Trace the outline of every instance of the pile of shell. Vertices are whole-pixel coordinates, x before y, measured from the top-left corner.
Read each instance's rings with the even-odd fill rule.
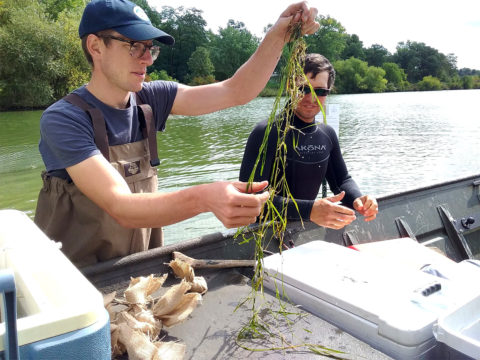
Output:
[[[169,264],[176,276],[182,279],[180,283],[172,286],[159,298],[154,298],[154,293],[161,288],[166,279],[168,274],[158,277],[151,275],[147,277],[132,278],[128,287],[125,291],[123,298],[116,298],[116,292],[111,293],[104,296],[104,304],[110,315],[112,355],[114,357],[128,353],[129,360],[156,360],[183,359],[185,352],[185,345],[177,342],[163,342],[158,338],[163,327],[170,327],[185,320],[202,300],[202,296],[207,290],[207,285],[204,277],[196,277],[191,266],[180,260],[173,260]]]

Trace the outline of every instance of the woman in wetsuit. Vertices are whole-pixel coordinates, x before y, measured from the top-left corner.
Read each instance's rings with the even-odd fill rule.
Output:
[[[298,206],[298,211],[293,202],[285,199],[286,189],[278,189],[273,202],[278,209],[287,205],[287,218],[292,219],[310,220],[321,226],[339,229],[349,224],[356,218],[354,209],[364,216],[365,221],[374,220],[378,211],[376,198],[361,193],[356,183],[349,174],[341,153],[338,139],[333,128],[328,125],[315,122],[315,117],[321,109],[307,84],[298,84],[303,92],[303,98],[296,107],[290,123],[294,128],[289,131],[286,140],[286,162],[284,172],[289,189]],[[320,102],[325,106],[325,100],[334,82],[335,72],[330,62],[320,54],[307,54],[305,62],[304,70]],[[256,125],[249,137],[246,146],[239,177],[240,181],[248,181],[255,164],[267,125],[266,120]],[[276,121],[269,134],[265,163],[262,171],[257,167],[253,181],[268,180],[273,183],[272,170],[275,158],[278,135],[277,126],[285,127],[285,121]],[[334,196],[316,200],[323,179],[326,179]],[[342,205],[337,203],[342,200]]]

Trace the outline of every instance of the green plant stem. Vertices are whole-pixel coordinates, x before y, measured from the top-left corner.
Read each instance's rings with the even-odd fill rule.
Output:
[[[284,233],[287,226],[287,204],[292,201],[298,212],[298,206],[290,191],[285,175],[285,166],[287,159],[287,134],[295,128],[291,124],[296,106],[303,96],[300,92],[298,86],[299,82],[308,84],[320,107],[323,114],[324,122],[326,122],[325,112],[308,79],[303,70],[306,50],[306,44],[301,34],[301,23],[293,25],[287,50],[287,61],[282,73],[280,85],[267,124],[263,140],[251,174],[248,181],[250,187],[259,166],[261,175],[263,173],[267,152],[267,146],[270,132],[275,128],[277,132],[277,140],[275,156],[269,183],[270,189],[270,195],[259,218],[259,226],[250,237],[245,236],[247,232],[245,228],[239,230],[236,236],[242,235],[242,243],[251,241],[255,241],[255,256],[256,264],[252,281],[252,291],[249,298],[239,304],[236,309],[250,300],[252,306],[250,319],[240,331],[237,337],[237,343],[244,348],[254,351],[306,348],[315,353],[330,355],[332,351],[322,346],[309,344],[301,344],[297,345],[288,343],[282,334],[277,334],[269,329],[269,325],[260,319],[259,314],[263,304],[257,301],[257,294],[263,298],[264,293],[263,282],[265,273],[263,264],[264,250],[273,239],[278,240],[280,253],[282,250]],[[252,349],[242,345],[242,340],[263,339],[271,337],[281,340],[282,346],[273,346],[267,349]],[[282,300],[285,296],[282,285],[282,294],[277,288],[276,297],[280,304],[280,310],[276,312],[283,316],[290,323],[287,310]],[[273,200],[276,195],[282,196],[285,200],[281,209],[275,206]],[[293,136],[294,148],[296,144],[295,136]],[[285,103],[281,103],[284,97],[287,99]],[[272,232],[268,238],[268,230]]]

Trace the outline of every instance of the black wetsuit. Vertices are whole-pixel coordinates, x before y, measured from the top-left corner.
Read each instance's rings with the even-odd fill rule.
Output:
[[[286,139],[287,151],[287,160],[285,170],[286,177],[289,189],[299,208],[299,213],[293,203],[289,201],[287,213],[288,219],[298,219],[309,220],[312,207],[324,178],[326,179],[332,192],[336,194],[346,191],[342,203],[352,208],[354,199],[362,195],[357,185],[348,173],[346,166],[341,153],[337,136],[333,128],[320,123],[312,124],[306,123],[294,115],[293,123],[294,129],[289,131]],[[248,139],[240,171],[239,181],[248,181],[258,155],[259,149],[262,144],[267,124],[266,120],[257,124]],[[275,124],[269,134],[265,164],[262,174],[260,174],[261,164],[257,166],[254,181],[267,180],[272,183],[272,170],[278,136],[277,128]],[[275,207],[280,208],[285,200],[281,195],[285,194],[284,189],[280,189],[274,200]],[[295,140],[296,146],[296,152],[293,148]],[[285,127],[284,121],[281,128]]]

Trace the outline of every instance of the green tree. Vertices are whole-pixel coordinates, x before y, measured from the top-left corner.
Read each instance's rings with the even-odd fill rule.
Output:
[[[386,88],[387,80],[383,77],[385,76],[385,72],[382,68],[378,67],[368,66],[362,82],[365,89],[369,92],[379,93],[380,92],[384,92]]]
[[[437,78],[429,75],[424,77],[421,81],[417,83],[417,86],[418,90],[422,91],[426,91],[441,90],[445,89],[445,85]]]
[[[338,93],[353,93],[376,92],[383,92],[386,88],[387,81],[384,77],[386,72],[382,69],[377,67],[369,67],[366,62],[352,57],[352,58],[345,60],[339,60],[334,63],[337,76],[336,75],[335,87]]]
[[[449,76],[453,76],[458,74],[457,63],[457,56],[452,53],[448,53],[446,57],[446,63],[444,63],[445,69]]]
[[[58,16],[64,11],[69,11],[73,9],[83,9],[86,5],[86,0],[41,0],[39,1],[45,5],[45,10],[49,17],[54,20],[58,19]]]
[[[210,58],[209,52],[206,48],[201,46],[196,49],[192,54],[188,62],[188,66],[190,71],[190,83],[196,85],[210,83],[214,82],[215,79],[213,75],[214,70],[214,66]]]
[[[447,56],[435,49],[423,43],[408,41],[406,43],[400,42],[397,46],[397,50],[393,57],[394,62],[404,69],[410,82],[416,82],[421,81],[424,77],[429,75],[438,78],[443,81],[448,81],[448,78],[456,73],[456,59],[454,55],[450,54]]]
[[[180,7],[176,9],[168,6],[163,6],[161,11],[158,15],[161,23],[157,26],[175,38],[175,45],[171,46],[161,45],[162,47],[159,57],[151,67],[151,71],[159,70],[165,70],[171,76],[178,79],[180,82],[184,82],[188,74],[188,60],[197,47],[202,46],[207,46],[208,42],[208,38],[206,29],[206,22],[202,16],[202,11],[194,8],[188,8]]]
[[[368,48],[364,50],[365,55],[365,59],[370,66],[375,66],[380,67],[383,63],[388,62],[391,57],[391,55],[387,49],[381,45],[377,44],[373,44]]]
[[[450,77],[449,77],[447,82],[446,85],[448,89],[455,89],[453,90],[460,89],[464,89],[464,83],[462,78],[456,74]]]
[[[219,36],[213,36],[209,49],[211,57],[215,70],[215,78],[220,81],[224,80],[232,76],[241,65],[248,60],[258,47],[260,40],[245,28],[244,23],[229,20],[226,28],[219,28]]]
[[[89,81],[91,70],[90,66],[87,61],[81,47],[81,43],[78,37],[78,28],[83,8],[76,8],[76,9],[63,12],[59,14],[57,24],[61,29],[64,34],[63,45],[63,63],[65,67],[64,77],[58,82],[59,86],[64,82],[64,86],[58,88],[55,98],[57,99],[63,96]]]
[[[462,84],[463,89],[472,89],[474,84],[473,77],[474,76],[465,76],[461,78]]]
[[[148,79],[147,77],[146,81],[153,81],[160,80],[169,81],[173,81],[178,82],[177,80],[168,75],[168,73],[164,70],[157,71],[157,70],[148,74]]]
[[[480,89],[480,75],[474,75],[473,77],[472,75],[473,86],[472,88],[476,89]]]
[[[334,67],[336,71],[335,87],[338,93],[348,93],[363,92],[364,90],[362,82],[362,76],[359,74],[365,74],[368,66],[367,63],[355,58],[353,58],[346,60],[339,60],[334,63]]]
[[[396,63],[387,62],[383,63],[382,67],[385,72],[385,77],[388,82],[387,85],[387,89],[390,91],[404,91],[408,89],[409,84],[404,70],[399,67]]]
[[[5,0],[2,6],[2,22],[0,26],[0,72],[1,86],[0,109],[45,107],[65,95],[69,91],[87,81],[90,69],[83,55],[77,33],[80,16],[80,9],[65,10],[58,14],[57,20],[52,20],[45,10],[45,6],[37,1],[33,0]]]
[[[343,59],[347,59],[351,57],[354,57],[361,60],[365,60],[365,54],[363,46],[363,43],[356,34],[351,34],[353,35],[347,35],[346,41],[346,45],[342,52],[341,57]]]
[[[327,17],[320,15],[317,19],[320,25],[319,29],[316,33],[306,37],[306,41],[308,48],[308,52],[313,53],[319,53],[329,59],[332,63],[337,60],[341,59],[341,55],[347,44],[348,35],[345,31],[345,28],[335,19],[328,16]]]
[[[478,70],[467,68],[463,68],[458,70],[458,74],[461,76],[470,75],[480,75],[480,70]]]

